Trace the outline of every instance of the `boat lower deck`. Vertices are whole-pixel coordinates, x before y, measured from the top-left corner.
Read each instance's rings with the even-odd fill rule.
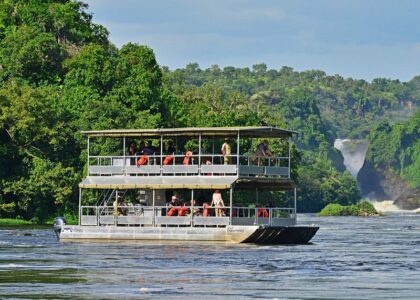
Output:
[[[149,240],[162,241],[166,240],[171,241],[214,241],[238,243],[279,244],[301,244],[308,243],[318,230],[318,227],[312,226],[281,226],[277,227],[257,226],[244,226],[204,227],[134,227],[108,226],[80,226],[64,225],[61,229],[59,236],[60,240],[64,241],[89,240]]]

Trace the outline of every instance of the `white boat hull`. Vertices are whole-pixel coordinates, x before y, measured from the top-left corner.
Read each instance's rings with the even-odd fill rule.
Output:
[[[271,227],[261,226],[237,226],[215,227],[140,227],[118,226],[82,226],[64,225],[59,233],[59,237],[61,241],[99,240],[126,240],[181,241],[212,241],[238,243],[246,242],[251,243],[276,244],[296,244],[307,243],[315,234],[319,227],[308,226],[304,227],[298,226]]]

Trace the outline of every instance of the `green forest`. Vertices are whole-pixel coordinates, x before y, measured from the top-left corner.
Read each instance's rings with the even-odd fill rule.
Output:
[[[161,128],[207,126],[273,126],[300,131],[300,136],[294,140],[295,179],[300,187],[298,202],[300,211],[317,212],[330,202],[348,206],[357,202],[363,197],[356,181],[344,168],[342,155],[332,145],[336,138],[368,138],[373,144],[367,158],[379,169],[388,170],[414,188],[420,186],[419,172],[420,166],[420,116],[416,109],[420,103],[420,75],[407,82],[378,78],[370,82],[333,75],[317,70],[298,72],[289,67],[283,67],[279,70],[269,69],[264,63],[256,64],[251,68],[220,67],[215,65],[203,70],[194,62],[181,69],[171,70],[157,62],[152,48],[131,42],[119,48],[110,43],[108,29],[93,23],[85,3],[65,0],[26,1],[22,0],[0,0],[0,217],[20,218],[42,223],[60,214],[75,214],[78,198],[78,184],[82,179],[86,161],[86,139],[80,134],[81,130]]]

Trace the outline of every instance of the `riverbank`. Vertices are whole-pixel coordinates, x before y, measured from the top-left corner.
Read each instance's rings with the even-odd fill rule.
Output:
[[[356,204],[345,206],[335,203],[331,203],[324,207],[318,214],[320,216],[379,216],[380,214],[370,202],[366,201],[361,202]]]
[[[0,227],[4,227],[25,226],[53,226],[55,217],[50,217],[42,222],[36,221],[37,219],[35,218],[30,221],[22,219],[14,218],[0,218]],[[71,225],[77,225],[78,223],[78,218],[73,215],[65,212],[64,217],[66,221],[66,224]]]
[[[33,222],[20,219],[4,218],[0,218],[0,226],[6,226],[8,227],[13,226],[17,226],[34,225],[38,225],[33,223]]]

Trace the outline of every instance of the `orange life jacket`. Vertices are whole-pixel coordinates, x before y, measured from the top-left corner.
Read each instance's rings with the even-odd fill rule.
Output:
[[[186,207],[182,207],[178,212],[178,216],[185,216],[185,215],[188,210],[188,208]]]
[[[137,163],[136,163],[138,167],[142,165],[148,164],[147,163],[149,159],[147,155],[142,155],[137,161]]]
[[[177,215],[178,211],[178,208],[177,207],[173,207],[168,211],[167,216],[172,216]]]
[[[208,203],[204,203],[203,206],[203,217],[205,217],[209,216],[209,205]]]
[[[184,158],[183,163],[183,165],[188,165],[190,164],[190,160],[193,154],[191,151],[187,151]]]
[[[170,155],[166,156],[163,162],[163,165],[169,165],[172,161],[174,159],[174,155]]]
[[[268,218],[269,216],[268,211],[265,209],[259,208],[261,209],[258,209],[257,217],[261,217]]]

